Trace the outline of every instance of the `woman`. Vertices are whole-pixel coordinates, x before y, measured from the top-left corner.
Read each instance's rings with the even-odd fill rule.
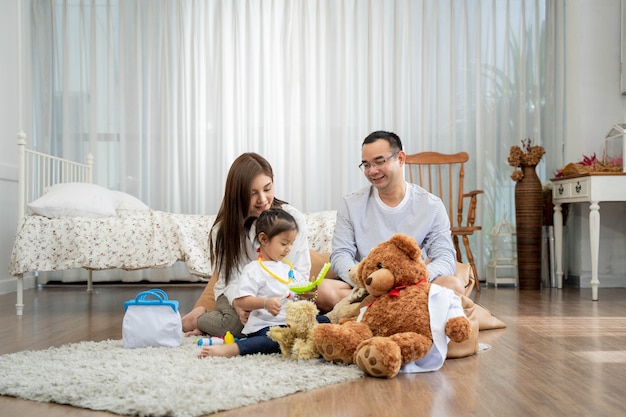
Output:
[[[240,274],[246,264],[255,259],[257,255],[253,244],[256,231],[254,225],[248,233],[243,225],[247,217],[258,217],[261,212],[270,208],[281,208],[293,216],[298,224],[298,233],[288,258],[299,273],[306,277],[310,277],[311,261],[308,245],[306,220],[303,214],[285,202],[275,198],[272,167],[266,159],[255,153],[244,153],[233,162],[227,176],[224,196],[214,224],[210,232],[211,239],[209,256],[214,267],[213,276],[192,310],[183,317],[183,330],[189,334],[209,334],[213,336],[223,336],[228,330],[236,337],[244,337],[241,332],[249,313],[233,302]],[[321,291],[317,301],[329,304],[329,297],[324,296]],[[333,299],[330,303],[337,302]]]

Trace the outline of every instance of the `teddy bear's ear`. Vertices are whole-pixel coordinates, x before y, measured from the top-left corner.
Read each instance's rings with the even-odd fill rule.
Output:
[[[360,286],[360,281],[358,277],[359,275],[359,264],[357,264],[353,266],[348,270],[348,276],[351,282],[356,286]]]
[[[411,237],[402,233],[398,233],[393,235],[389,241],[391,243],[405,253],[409,259],[413,260],[417,260],[421,259],[421,251],[416,241]]]
[[[361,279],[362,273],[362,271],[364,267],[366,258],[363,258],[358,264],[352,267],[356,269],[356,273],[352,276],[351,277],[354,282],[355,285],[360,286],[364,286],[364,284]]]

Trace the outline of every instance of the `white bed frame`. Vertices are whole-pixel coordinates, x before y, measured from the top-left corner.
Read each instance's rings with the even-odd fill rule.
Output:
[[[93,156],[90,152],[85,163],[80,163],[31,150],[26,147],[26,135],[23,131],[17,134],[18,156],[18,225],[26,214],[26,205],[44,194],[47,189],[55,184],[71,182],[81,182],[92,183],[93,177]],[[18,274],[17,279],[17,294],[16,311],[18,316],[23,315],[23,274]],[[92,271],[89,271],[87,291],[93,291]]]

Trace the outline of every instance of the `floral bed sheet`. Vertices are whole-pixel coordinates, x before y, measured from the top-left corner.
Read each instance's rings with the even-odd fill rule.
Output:
[[[179,261],[183,261],[191,274],[207,277],[213,272],[208,257],[208,233],[215,219],[215,215],[184,215],[151,210],[134,211],[114,217],[95,218],[72,217],[54,218],[32,215],[24,217],[20,223],[11,256],[9,270],[12,276],[27,272],[64,270],[76,268],[84,268],[94,270],[119,269],[128,270],[170,266]]]
[[[208,235],[216,215],[187,215],[148,210],[128,212],[115,217],[94,218],[74,217],[52,218],[35,215],[25,216],[19,225],[10,260],[9,271],[11,275],[40,271],[58,271],[79,268],[98,270],[116,269],[131,270],[171,266],[178,261],[183,261],[191,274],[209,278],[213,270],[208,257]],[[336,219],[336,210],[305,213],[310,250],[330,253],[332,235]]]

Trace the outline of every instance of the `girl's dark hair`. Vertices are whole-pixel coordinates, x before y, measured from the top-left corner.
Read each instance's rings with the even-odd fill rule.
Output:
[[[209,252],[210,259],[216,271],[223,274],[227,284],[234,268],[239,268],[246,253],[246,246],[247,232],[244,226],[245,220],[248,216],[252,192],[251,187],[253,179],[262,174],[274,179],[273,171],[269,162],[261,156],[255,153],[243,153],[232,163],[227,176],[224,196],[215,221],[210,232],[211,237],[215,231],[215,240],[210,239]],[[274,197],[272,208],[280,208],[285,202]]]
[[[264,233],[270,241],[275,236],[288,231],[298,230],[298,226],[294,217],[287,212],[281,209],[269,209],[264,211],[257,217],[251,216],[246,220],[245,225],[246,230],[249,230],[256,219],[256,233],[257,241],[260,233]]]
[[[368,144],[372,143],[380,139],[386,140],[390,144],[390,148],[393,152],[402,151],[402,143],[398,135],[392,132],[384,131],[375,131],[368,135],[363,141],[362,146]]]

